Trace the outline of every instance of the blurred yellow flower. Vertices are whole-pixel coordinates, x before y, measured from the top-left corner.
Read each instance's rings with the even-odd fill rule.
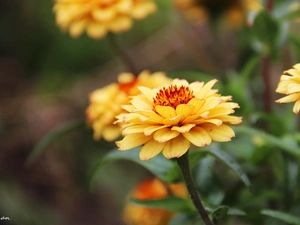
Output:
[[[218,94],[216,89],[211,89],[217,80],[212,80],[205,84],[202,82],[194,82],[190,84],[185,80],[175,79],[171,85],[164,86],[159,89],[152,89],[145,87],[139,87],[141,94],[133,97],[129,105],[125,105],[124,108],[128,113],[124,113],[118,116],[116,123],[122,123],[122,133],[125,137],[116,143],[120,150],[129,150],[138,146],[143,145],[140,152],[140,158],[147,161],[161,152],[167,158],[178,158],[188,151],[191,143],[196,146],[201,147],[206,145],[210,145],[212,141],[223,142],[229,141],[235,136],[234,131],[227,125],[241,123],[242,118],[228,115],[233,113],[235,108],[239,108],[238,104],[230,102],[232,96],[222,96]]]
[[[181,183],[175,184],[168,184],[164,183],[156,178],[148,179],[143,181],[136,186],[132,192],[130,197],[140,200],[147,200],[164,198],[173,195],[184,198],[187,197],[187,191],[185,185]],[[171,219],[174,215],[174,213],[167,210],[159,209],[155,209],[138,206],[129,203],[125,206],[123,214],[124,222],[128,225],[165,225],[169,223]]]
[[[157,72],[152,74],[151,75],[149,71],[145,70],[137,77],[130,73],[123,73],[119,74],[118,79],[118,83],[114,83],[107,86],[103,88],[95,90],[91,93],[89,98],[90,104],[86,110],[87,123],[91,125],[94,131],[94,139],[98,140],[102,137],[107,141],[111,141],[115,140],[120,136],[121,132],[119,126],[113,124],[115,116],[125,111],[120,106],[124,104],[127,104],[129,100],[129,96],[135,95],[139,93],[137,86],[146,86],[152,88],[171,83],[171,79],[167,78],[165,74],[161,72]]]
[[[156,5],[153,0],[56,0],[53,9],[56,15],[56,22],[62,30],[69,30],[71,37],[79,37],[84,31],[92,38],[97,39],[103,38],[108,32],[118,33],[126,31],[130,29],[132,25],[132,19],[142,19],[146,17],[150,14],[156,11]]]
[[[207,20],[216,15],[218,16],[223,15],[226,22],[232,27],[238,27],[242,25],[245,20],[249,11],[256,11],[262,10],[263,6],[260,0],[225,0],[221,1],[217,0],[174,0],[174,5],[177,10],[188,20],[192,22],[199,22]]]
[[[294,114],[298,114],[300,109],[300,64],[297,64],[293,66],[293,68],[286,71],[284,71],[283,75],[281,75],[280,81],[276,90],[277,93],[285,94],[286,96],[275,101],[278,103],[286,103],[295,102],[293,109]]]

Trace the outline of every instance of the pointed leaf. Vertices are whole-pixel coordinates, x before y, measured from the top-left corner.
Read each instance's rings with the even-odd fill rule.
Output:
[[[84,128],[85,124],[86,124],[84,120],[73,120],[59,126],[44,136],[34,147],[27,159],[26,164],[29,165],[34,162],[39,155],[53,142],[55,141],[62,136],[80,128]]]
[[[239,133],[242,133],[256,137],[258,136],[267,142],[271,145],[275,146],[295,156],[300,157],[300,150],[299,146],[292,146],[288,144],[287,143],[287,142],[278,137],[276,137],[260,130],[244,126],[237,126],[239,127],[235,127],[234,130]]]
[[[219,207],[215,210],[212,212],[212,216],[214,220],[218,220],[221,219],[226,216],[229,210],[229,207],[227,206],[223,206]]]
[[[290,214],[279,211],[271,210],[266,209],[261,211],[261,214],[275,218],[279,219],[287,223],[295,225],[300,225],[300,217],[295,216]]]
[[[93,186],[96,180],[97,176],[101,171],[102,168],[106,165],[113,162],[120,160],[128,160],[136,163],[142,166],[164,181],[169,182],[168,178],[168,174],[174,163],[173,161],[167,159],[160,154],[157,156],[148,161],[143,161],[139,158],[139,154],[140,148],[134,148],[134,149],[126,151],[121,151],[117,149],[113,150],[100,159],[95,168],[92,174],[90,185]]]
[[[251,190],[251,183],[249,179],[242,169],[239,164],[232,159],[230,155],[223,151],[213,146],[212,147],[212,148],[206,150],[207,152],[208,153],[217,158],[223,162],[238,175],[238,176],[249,189]]]

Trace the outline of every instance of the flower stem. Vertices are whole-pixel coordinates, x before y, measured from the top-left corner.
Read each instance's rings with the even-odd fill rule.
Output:
[[[191,171],[189,163],[188,152],[177,159],[177,162],[180,168],[184,178],[190,197],[191,198],[194,205],[205,224],[206,225],[214,225],[204,207],[201,201],[195,186],[191,172]]]
[[[136,76],[138,75],[137,71],[132,61],[126,52],[121,46],[116,39],[116,36],[112,33],[108,33],[108,39],[110,43],[111,46],[115,52],[119,55],[122,60],[126,65],[129,71],[132,73]]]

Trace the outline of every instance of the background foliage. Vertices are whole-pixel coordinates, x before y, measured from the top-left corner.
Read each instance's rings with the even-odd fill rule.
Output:
[[[178,181],[180,177],[172,161],[166,161],[159,157],[147,162],[137,160],[135,152],[122,154],[116,150],[114,144],[102,141],[96,142],[92,140],[92,131],[84,125],[84,111],[88,103],[88,94],[95,89],[115,81],[118,73],[123,72],[126,68],[110,48],[106,37],[98,42],[85,36],[75,39],[57,29],[52,11],[53,2],[46,0],[29,0],[23,1],[0,1],[0,102],[0,216],[9,216],[11,220],[0,223],[13,225],[66,224],[78,225],[99,224],[123,224],[120,215],[128,193],[139,180],[154,174],[167,181]],[[209,210],[214,211],[215,218],[227,214],[222,220],[222,224],[256,224],[267,225],[300,224],[299,160],[300,150],[299,119],[291,112],[292,105],[275,105],[274,100],[280,98],[275,92],[281,73],[300,61],[299,8],[290,6],[298,1],[275,1],[271,13],[266,9],[255,15],[250,15],[241,27],[233,27],[226,23],[224,17],[211,17],[203,23],[188,23],[174,8],[171,1],[157,1],[159,11],[145,20],[135,22],[133,29],[117,37],[127,50],[139,70],[164,71],[171,77],[183,78],[190,81],[217,78],[219,82],[217,86],[222,94],[232,95],[234,100],[242,107],[235,114],[243,116],[243,124],[235,129],[236,137],[232,142],[193,152],[193,170],[197,187]],[[190,210],[189,203],[178,203],[175,198],[164,202],[138,203],[143,204],[159,204],[166,208],[181,206],[170,209],[180,212],[170,224],[198,224],[193,213],[185,214]],[[264,80],[267,73],[270,80]]]

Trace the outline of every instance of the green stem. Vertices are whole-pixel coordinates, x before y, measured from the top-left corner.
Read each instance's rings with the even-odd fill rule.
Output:
[[[108,33],[108,39],[109,41],[111,46],[115,52],[119,55],[122,60],[126,65],[128,68],[128,70],[136,76],[138,75],[137,71],[132,61],[126,52],[121,46],[116,39],[116,36],[112,33]]]
[[[177,159],[177,162],[180,168],[182,173],[191,199],[194,205],[205,224],[206,225],[214,225],[204,207],[201,201],[194,183],[193,178],[191,172],[188,155],[188,152],[184,154],[184,155]]]

